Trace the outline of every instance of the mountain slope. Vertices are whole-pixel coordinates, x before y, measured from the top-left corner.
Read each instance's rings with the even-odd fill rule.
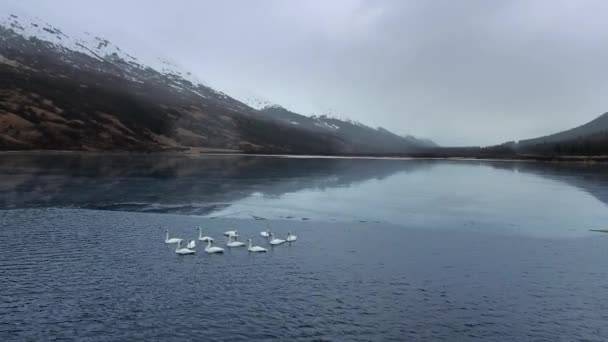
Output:
[[[319,124],[314,128],[289,122],[266,111],[259,111],[200,83],[193,76],[164,59],[153,59],[143,62],[106,40],[89,34],[79,36],[71,35],[38,19],[10,15],[0,21],[0,149],[128,150],[207,149],[273,153],[303,153],[326,154],[357,153],[405,153],[424,147],[415,142],[361,125],[333,119],[309,119]],[[330,125],[349,126],[348,132],[344,129],[338,133]],[[303,123],[306,117],[293,113]],[[374,139],[368,138],[373,130]]]
[[[587,123],[569,130],[568,130],[550,135],[532,139],[523,140],[519,142],[520,146],[532,145],[544,143],[558,143],[592,136],[601,133],[608,132],[608,113],[604,113],[597,118]]]
[[[524,140],[514,143],[504,145],[512,148],[518,153],[550,154],[553,155],[608,155],[608,113],[604,113],[597,118],[587,123],[569,130],[537,138]]]
[[[261,114],[307,130],[313,132],[324,134],[328,133],[344,141],[348,142],[352,150],[349,152],[362,151],[367,151],[373,148],[373,152],[382,153],[399,153],[405,151],[416,151],[437,145],[430,141],[418,139],[412,136],[407,136],[403,137],[395,134],[383,128],[372,128],[361,123],[352,120],[335,118],[324,115],[308,117],[290,111],[280,106],[274,105],[268,106],[260,110]]]

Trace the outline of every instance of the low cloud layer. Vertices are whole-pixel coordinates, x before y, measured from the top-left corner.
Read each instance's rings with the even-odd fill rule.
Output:
[[[58,26],[98,33],[135,53],[158,54],[170,57],[211,85],[239,98],[254,96],[263,97],[304,114],[331,112],[377,126],[383,126],[396,132],[428,137],[444,145],[482,145],[539,136],[583,123],[608,110],[608,67],[608,22],[605,18],[608,2],[600,1],[515,0],[511,1],[391,1],[335,0],[283,1],[279,0],[239,1],[153,1],[5,0],[5,7],[21,8]]]

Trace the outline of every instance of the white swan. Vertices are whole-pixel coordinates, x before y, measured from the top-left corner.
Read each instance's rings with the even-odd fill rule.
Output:
[[[292,242],[297,240],[297,235],[294,235],[290,233],[292,232],[288,232],[286,240],[288,242]]]
[[[228,236],[228,241],[226,244],[226,246],[231,247],[241,247],[245,246],[245,243],[238,241],[232,241],[232,238],[235,237],[236,240],[236,236],[232,236]]]
[[[282,244],[286,242],[286,240],[282,239],[275,238],[273,233],[270,233],[270,237],[269,244],[274,245],[278,245]]]
[[[169,232],[167,228],[166,232],[166,236],[165,241],[166,244],[181,243],[183,240],[179,238],[169,238]]]
[[[181,248],[181,242],[180,240],[177,244],[176,248],[175,253],[179,255],[186,255],[195,254],[195,251],[191,249],[187,248]]]
[[[204,241],[205,242],[209,241],[213,242],[214,240],[214,239],[208,236],[202,236],[202,227],[200,227],[198,228],[199,234],[198,240],[200,241]]]
[[[267,252],[267,249],[264,248],[259,246],[252,246],[252,239],[248,239],[248,243],[249,243],[248,247],[248,251],[251,252]]]
[[[205,252],[213,254],[214,253],[223,253],[224,251],[224,249],[219,247],[212,246],[212,241],[208,241],[207,245],[204,250],[205,250]]]
[[[224,235],[230,237],[234,237],[238,236],[238,231],[236,230],[231,230],[233,231],[228,231],[224,232]]]
[[[261,236],[266,238],[270,237],[270,230],[268,230],[260,232],[260,234]]]
[[[194,240],[190,240],[187,245],[187,248],[190,249],[194,249],[196,246],[196,244]]]

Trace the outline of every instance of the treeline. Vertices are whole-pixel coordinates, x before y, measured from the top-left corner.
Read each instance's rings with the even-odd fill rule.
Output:
[[[551,143],[543,143],[527,146],[518,147],[517,151],[521,152],[554,155],[574,155],[587,156],[608,155],[608,131],[604,131],[599,133],[589,136],[561,142]]]

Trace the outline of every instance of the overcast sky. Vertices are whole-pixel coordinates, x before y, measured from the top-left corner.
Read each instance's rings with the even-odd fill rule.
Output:
[[[443,145],[482,145],[539,136],[581,124],[608,110],[608,1],[558,0],[471,1],[339,0],[240,0],[206,1],[202,0],[142,1],[116,0],[93,1],[71,0],[2,0],[42,18],[55,26],[90,31],[106,37],[133,54],[156,52],[172,59],[210,85],[238,98],[258,96],[304,114],[322,113],[331,110],[339,116],[348,117],[373,126],[383,126],[397,133],[428,137]]]

